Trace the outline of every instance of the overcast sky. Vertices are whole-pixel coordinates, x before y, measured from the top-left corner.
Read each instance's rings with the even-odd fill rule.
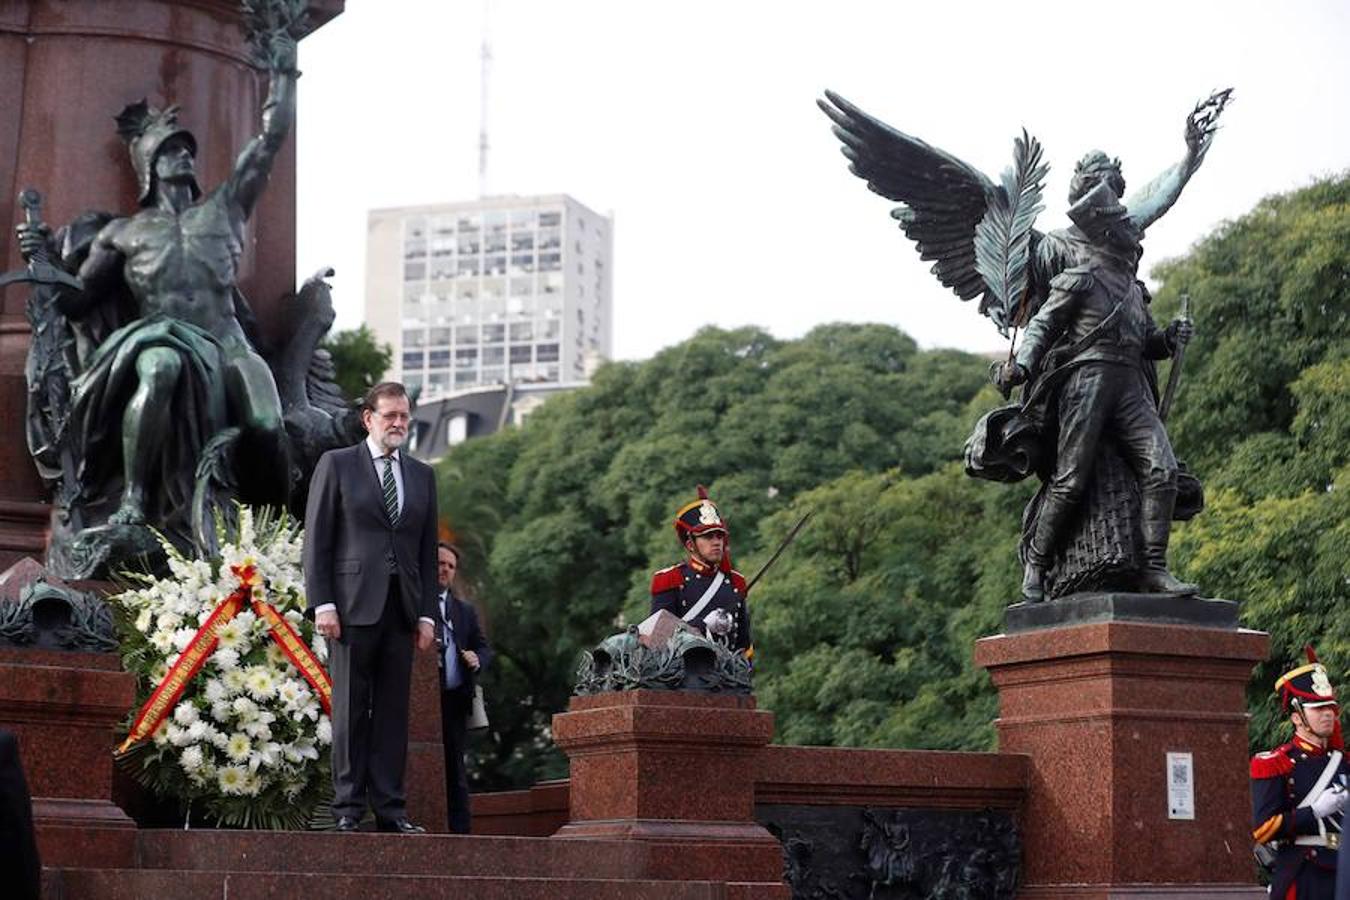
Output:
[[[967,161],[993,178],[1010,163],[1012,139],[1024,126],[1043,143],[1051,169],[1040,229],[1063,227],[1068,176],[1079,155],[1096,147],[1121,158],[1130,188],[1140,187],[1182,156],[1184,116],[1211,88],[1233,86],[1236,94],[1206,163],[1171,212],[1148,232],[1142,269],[1181,253],[1218,223],[1246,212],[1259,198],[1350,167],[1350,2],[1294,2],[968,3],[862,2],[491,0],[489,194],[567,193],[614,218],[614,356],[636,360],[687,337],[702,325],[760,325],[787,339],[828,321],[893,323],[926,345],[992,351],[1002,343],[992,325],[938,284],[888,216],[890,204],[849,173],[815,97],[829,87],[878,117]],[[300,44],[298,272],[334,265],[339,328],[358,325],[363,309],[366,213],[371,208],[471,199],[478,195],[479,57],[483,18],[482,0],[347,0],[345,13]]]

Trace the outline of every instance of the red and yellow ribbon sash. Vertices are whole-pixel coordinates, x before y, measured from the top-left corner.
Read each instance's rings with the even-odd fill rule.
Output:
[[[141,708],[127,737],[116,751],[119,755],[154,734],[176,706],[183,693],[216,649],[219,630],[239,613],[249,601],[256,614],[267,622],[273,639],[315,690],[325,712],[331,715],[331,681],[326,670],[288,622],[263,597],[261,576],[254,565],[231,566],[231,572],[240,579],[239,587],[222,601],[198,630],[180,656]]]

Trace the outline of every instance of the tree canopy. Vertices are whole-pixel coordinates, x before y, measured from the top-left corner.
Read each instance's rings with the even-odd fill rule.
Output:
[[[358,400],[364,397],[367,391],[383,378],[392,361],[392,348],[387,344],[380,344],[368,326],[363,324],[356,329],[338,331],[329,335],[321,345],[331,354],[336,371],[336,382],[344,395],[351,400]]]
[[[650,573],[681,558],[671,525],[674,511],[705,483],[730,524],[732,555],[741,571],[752,573],[807,510],[815,518],[750,598],[756,645],[756,691],[762,706],[776,712],[778,741],[789,743],[960,749],[991,749],[997,700],[987,675],[971,662],[973,640],[1000,629],[1003,608],[1016,597],[1021,572],[1015,557],[1019,515],[1035,484],[1002,485],[969,479],[959,463],[963,441],[978,416],[1001,401],[986,381],[987,360],[952,350],[922,350],[894,327],[827,324],[796,341],[779,341],[760,329],[707,329],[645,362],[604,365],[589,388],[551,399],[520,428],[460,444],[439,467],[442,509],[464,554],[463,568],[500,655],[488,687],[493,727],[474,759],[475,779],[484,787],[518,786],[565,773],[565,762],[549,740],[550,715],[565,708],[580,653],[623,625],[646,617]],[[1158,265],[1155,317],[1166,322],[1187,291],[1197,324],[1171,426],[1177,451],[1206,484],[1208,508],[1175,532],[1173,568],[1214,595],[1242,601],[1243,624],[1272,632],[1272,658],[1252,679],[1253,743],[1272,742],[1279,724],[1269,691],[1274,677],[1311,640],[1336,674],[1350,665],[1350,618],[1342,613],[1349,590],[1342,548],[1350,543],[1350,404],[1350,276],[1350,179],[1339,177],[1272,199],[1198,243],[1186,257]]]

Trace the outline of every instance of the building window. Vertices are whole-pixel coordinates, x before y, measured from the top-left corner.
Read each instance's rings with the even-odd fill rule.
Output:
[[[478,326],[460,326],[455,329],[454,335],[456,345],[461,346],[473,346],[478,344]]]
[[[404,278],[405,282],[420,281],[426,277],[426,265],[425,261],[411,261],[404,264]]]
[[[559,249],[561,245],[561,232],[557,229],[552,229],[548,230],[540,230],[536,246],[540,250],[546,250]]]
[[[499,344],[503,342],[505,338],[505,324],[484,324],[482,327],[482,339],[484,344]]]
[[[428,356],[428,368],[435,370],[448,368],[450,364],[450,350],[432,350]]]
[[[485,347],[482,352],[482,362],[484,366],[499,366],[503,364],[505,360],[505,347]]]
[[[482,372],[480,383],[485,384],[499,384],[504,382],[504,370],[501,368],[491,368],[493,369],[484,368]]]
[[[458,241],[458,252],[462,255],[478,255],[480,248],[480,242],[477,236],[461,236]]]
[[[465,258],[461,257],[458,261],[457,268],[458,275],[462,277],[469,276],[478,276],[480,270],[478,257]]]
[[[468,370],[466,371],[457,371],[454,376],[454,384],[457,389],[469,387],[478,384],[478,376],[476,370]]]
[[[455,352],[455,368],[461,370],[466,369],[475,368],[477,364],[478,351],[475,349],[457,349]]]
[[[426,332],[420,329],[415,330],[405,330],[403,333],[403,347],[406,349],[413,349],[425,346]]]
[[[515,322],[510,325],[510,338],[512,342],[523,341],[529,341],[533,339],[533,323],[529,321],[524,322]]]
[[[511,256],[511,274],[517,276],[533,273],[535,269],[533,253],[518,253]]]
[[[549,341],[554,341],[558,339],[560,335],[560,321],[556,319],[546,319],[538,322],[537,335],[538,339]]]
[[[404,371],[413,370],[421,370],[424,366],[425,353],[418,351],[404,352],[402,362],[402,367]]]
[[[561,222],[561,211],[546,211],[539,214],[539,225],[541,229],[547,227],[558,226]]]
[[[427,394],[431,396],[436,396],[441,395],[447,392],[449,388],[449,373],[441,372],[429,374],[427,382]]]
[[[553,253],[540,253],[538,260],[538,270],[542,272],[552,272],[561,270],[561,253],[551,252]]]
[[[559,345],[556,343],[540,344],[536,346],[536,359],[540,362],[556,362],[559,358]]]
[[[505,275],[507,268],[507,258],[503,255],[486,257],[484,268],[484,275],[490,276],[497,275]]]
[[[461,216],[458,220],[457,229],[461,234],[468,233],[476,233],[479,228],[479,220],[477,216]]]
[[[510,280],[510,294],[514,297],[527,297],[532,295],[534,282],[532,277],[517,277]]]
[[[406,389],[410,394],[420,390],[423,386],[423,376],[420,374],[404,375],[403,383]]]
[[[429,345],[435,347],[448,345],[450,342],[451,329],[446,326],[441,328],[432,328],[429,334]]]
[[[532,347],[529,345],[513,346],[510,349],[510,360],[512,364],[529,364],[532,360]]]

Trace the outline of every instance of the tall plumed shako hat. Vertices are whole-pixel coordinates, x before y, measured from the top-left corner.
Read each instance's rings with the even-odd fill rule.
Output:
[[[677,537],[682,545],[691,537],[712,532],[719,532],[730,535],[717,507],[709,498],[706,488],[702,485],[697,485],[697,499],[681,507],[676,514],[674,525]]]
[[[1281,676],[1275,683],[1275,690],[1280,695],[1283,708],[1298,710],[1338,704],[1336,697],[1325,667],[1318,661],[1313,649],[1310,645],[1304,648],[1309,663],[1295,668]]]
[[[191,132],[180,126],[177,120],[178,106],[171,106],[163,110],[154,109],[144,99],[126,106],[116,118],[118,133],[127,143],[132,164],[138,180],[138,201],[142,207],[149,203],[154,183],[154,166],[155,158],[165,142],[174,137],[179,137],[186,142],[192,155],[197,156],[197,143]],[[192,185],[192,194],[194,201],[201,196],[201,191],[194,178]]]

